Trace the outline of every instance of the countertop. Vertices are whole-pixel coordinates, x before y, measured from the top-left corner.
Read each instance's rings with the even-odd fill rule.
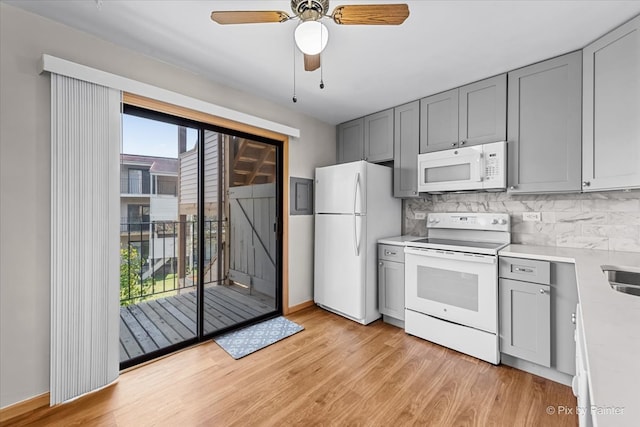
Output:
[[[578,294],[582,312],[586,349],[587,368],[589,375],[592,408],[596,409],[595,418],[598,426],[640,426],[640,297],[620,293],[612,289],[602,271],[602,265],[616,266],[640,272],[640,253],[550,247],[512,244],[501,250],[498,255],[504,256],[573,263],[576,268]],[[616,408],[622,408],[623,414],[615,414]]]
[[[378,243],[393,245],[398,246],[405,246],[406,242],[415,241],[413,240],[423,239],[424,237],[409,235],[404,235],[402,236],[398,236],[379,239]]]

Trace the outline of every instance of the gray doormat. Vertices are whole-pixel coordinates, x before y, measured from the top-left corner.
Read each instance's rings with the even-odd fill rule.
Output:
[[[281,316],[235,331],[214,338],[214,341],[230,355],[236,360],[270,345],[296,333],[304,329],[303,327]]]

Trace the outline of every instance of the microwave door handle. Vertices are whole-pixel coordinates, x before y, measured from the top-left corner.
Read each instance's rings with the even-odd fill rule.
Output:
[[[477,181],[480,182],[484,181],[486,172],[485,168],[484,153],[480,152],[477,161],[478,168],[478,172],[477,177],[478,177]]]

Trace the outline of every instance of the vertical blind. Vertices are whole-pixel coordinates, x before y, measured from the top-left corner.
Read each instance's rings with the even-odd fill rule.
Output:
[[[50,405],[61,403],[109,384],[117,379],[119,370],[119,159],[121,133],[121,94],[118,90],[51,73],[51,330]]]

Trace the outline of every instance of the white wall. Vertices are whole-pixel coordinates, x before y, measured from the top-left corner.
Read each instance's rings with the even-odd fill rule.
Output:
[[[49,76],[37,74],[38,62],[43,53],[49,54],[151,84],[301,129],[301,139],[290,142],[290,175],[311,178],[315,167],[335,163],[335,127],[259,98],[210,82],[202,77],[117,46],[0,2],[0,165],[0,408],[49,391],[49,343],[50,169],[50,99]],[[312,294],[312,217],[292,217],[290,223],[290,306],[310,299]]]
[[[178,221],[178,198],[171,196],[150,196],[150,221]]]

